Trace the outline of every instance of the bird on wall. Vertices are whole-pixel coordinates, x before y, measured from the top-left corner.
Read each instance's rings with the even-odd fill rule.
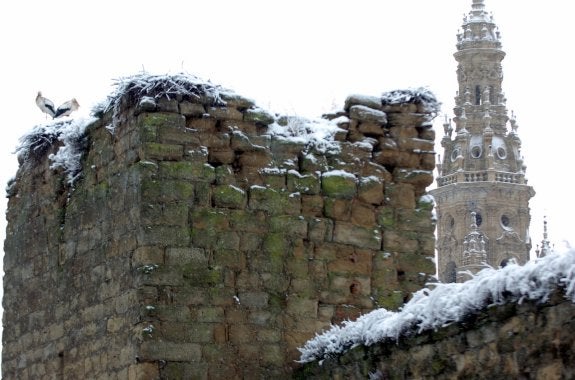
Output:
[[[52,101],[42,96],[41,90],[40,92],[39,90],[36,99],[36,103],[40,110],[53,118],[55,117],[56,111],[56,110]]]
[[[76,99],[74,98],[64,103],[57,108],[53,117],[57,118],[65,116],[69,116],[72,112],[76,111],[80,106]]]

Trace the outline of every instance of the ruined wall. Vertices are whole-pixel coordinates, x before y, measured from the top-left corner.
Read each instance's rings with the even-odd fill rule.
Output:
[[[318,362],[309,363],[294,373],[294,378],[309,379],[502,379],[571,379],[575,377],[575,304],[564,297],[563,291],[558,291],[548,302],[538,303],[533,301],[495,306],[456,324],[396,341],[390,340],[367,347],[359,346],[340,356],[324,360],[320,366]]]
[[[296,348],[323,328],[379,306],[397,308],[434,273],[432,203],[421,198],[432,179],[434,160],[430,110],[419,104],[407,103],[384,106],[378,97],[349,97],[343,112],[329,116],[340,126],[334,150],[270,133],[270,125],[276,121],[285,128],[305,131],[302,119],[278,118],[257,108],[249,99],[227,93],[222,104],[207,96],[195,98],[129,99],[88,126],[81,177],[71,188],[63,171],[50,169],[49,153],[57,152],[59,142],[23,161],[9,192],[4,264],[4,301],[2,371],[4,378],[248,378],[287,377],[299,356]]]

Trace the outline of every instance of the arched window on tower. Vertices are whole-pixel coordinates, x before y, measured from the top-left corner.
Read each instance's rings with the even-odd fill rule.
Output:
[[[455,262],[451,261],[447,263],[445,273],[445,282],[448,283],[455,283],[457,279],[456,266]]]
[[[480,105],[481,101],[481,90],[479,85],[476,85],[475,88],[475,105]]]
[[[489,87],[490,101],[491,104],[497,104],[495,95],[494,86],[490,85]]]

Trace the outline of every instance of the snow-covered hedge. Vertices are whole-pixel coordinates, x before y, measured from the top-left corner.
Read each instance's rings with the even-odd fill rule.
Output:
[[[308,341],[301,350],[300,362],[304,363],[316,360],[321,360],[331,355],[339,354],[358,345],[369,345],[389,339],[397,340],[401,337],[439,328],[461,320],[466,316],[476,313],[489,306],[513,302],[520,303],[525,300],[544,302],[559,287],[564,288],[566,296],[575,303],[575,250],[563,253],[555,253],[540,259],[530,261],[522,266],[512,263],[501,269],[486,268],[465,283],[429,284],[434,289],[426,288],[414,293],[413,298],[398,311],[394,312],[383,309],[374,310],[352,322],[348,321],[341,326],[336,326]]]

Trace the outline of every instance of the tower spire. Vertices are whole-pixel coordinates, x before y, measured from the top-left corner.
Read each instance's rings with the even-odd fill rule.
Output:
[[[548,233],[547,218],[548,217],[544,216],[544,226],[543,239],[541,242],[541,248],[536,250],[537,257],[542,257],[546,256],[551,253],[552,248],[551,247],[550,242],[548,238]]]
[[[491,14],[486,11],[484,0],[471,0],[471,11],[463,17],[462,30],[457,35],[456,51],[454,57],[458,64],[457,71],[458,87],[453,108],[455,129],[446,121],[441,145],[444,150],[438,167],[437,188],[430,192],[435,198],[438,215],[438,271],[440,281],[465,280],[452,274],[462,269],[475,272],[486,262],[495,268],[512,259],[521,264],[528,260],[532,242],[529,236],[529,200],[535,193],[527,183],[516,119],[514,114],[509,115],[502,86],[503,76],[502,62],[505,56],[500,40],[500,34]],[[470,230],[468,225],[470,215],[472,224]]]
[[[474,11],[484,11],[485,7],[484,2],[483,0],[473,0],[472,9]]]

